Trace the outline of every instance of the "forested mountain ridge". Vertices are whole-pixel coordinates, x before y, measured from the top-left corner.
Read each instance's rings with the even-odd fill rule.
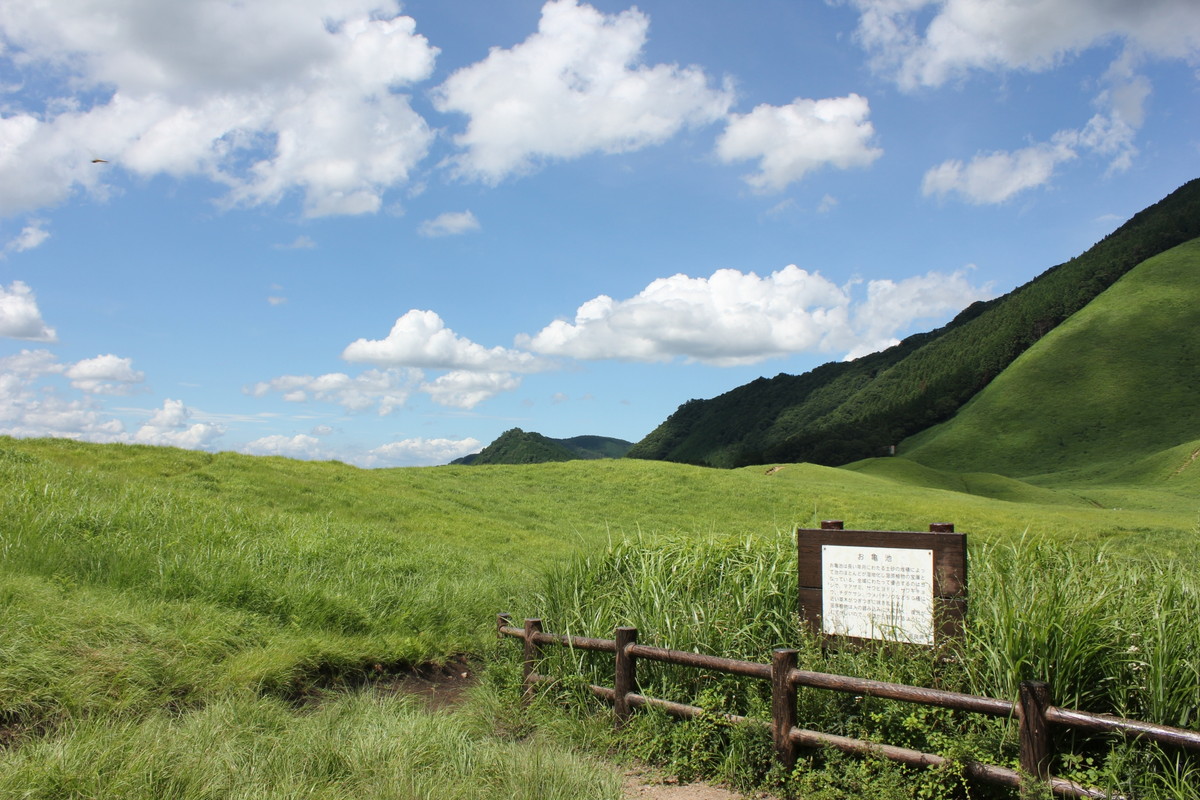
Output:
[[[587,435],[561,439],[554,439],[535,432],[527,432],[519,428],[514,428],[505,432],[480,452],[454,460],[452,464],[522,464],[541,463],[582,459],[618,458],[624,455],[633,444],[627,441],[608,437]]]
[[[628,457],[673,461],[719,467],[798,461],[835,465],[886,453],[892,445],[950,417],[1035,342],[1088,303],[1140,262],[1200,235],[1200,182],[1197,178],[1141,212],[1083,254],[1051,269],[1000,298],[971,305],[943,328],[909,337],[895,347],[848,362],[830,362],[802,375],[781,374],[772,379],[761,378],[711,400],[690,400],[629,451]]]

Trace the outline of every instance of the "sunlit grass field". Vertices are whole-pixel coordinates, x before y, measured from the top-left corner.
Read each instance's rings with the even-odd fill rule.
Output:
[[[1034,540],[1103,552],[1118,564],[1169,559],[1185,573],[1197,563],[1199,502],[1152,481],[1039,487],[992,476],[950,476],[873,461],[848,471],[804,465],[724,471],[633,460],[365,471],[341,464],[51,440],[0,441],[0,797],[280,797],[618,797],[609,767],[568,744],[574,735],[547,736],[492,709],[483,695],[463,711],[429,714],[377,687],[408,667],[465,653],[504,665],[513,652],[493,637],[496,612],[544,614],[552,631],[566,606],[549,602],[548,586],[570,587],[588,558],[598,564],[620,547],[635,547],[660,560],[685,548],[674,569],[720,563],[728,542],[779,565],[756,588],[780,596],[785,619],[795,577],[786,564],[791,530],[838,518],[852,528],[924,530],[932,522],[953,521],[977,549]],[[580,591],[573,613],[610,623],[622,580],[654,585],[648,573],[636,572]],[[1194,621],[1194,586],[1181,584],[1174,598]],[[711,600],[667,586],[671,601],[700,607]],[[727,646],[719,636],[703,645],[735,656],[741,647],[732,628]],[[1116,599],[1125,573],[1101,572]],[[1178,660],[1178,669],[1195,669],[1196,648]],[[973,590],[990,593],[997,582],[973,578]],[[1034,580],[1020,591],[1026,600],[1043,585]],[[1069,578],[1076,585],[1090,572],[1081,565]],[[697,572],[682,585],[708,587]],[[688,627],[660,632],[672,640]]]

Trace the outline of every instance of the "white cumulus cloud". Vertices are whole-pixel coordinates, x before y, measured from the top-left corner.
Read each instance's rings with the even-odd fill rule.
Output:
[[[23,350],[18,354],[0,359],[0,434],[19,437],[55,437],[102,443],[133,443],[205,449],[225,432],[222,425],[190,421],[193,413],[182,401],[168,399],[132,434],[99,404],[97,395],[126,394],[145,378],[141,372],[133,370],[131,360],[109,354],[64,365],[48,350]],[[77,395],[72,397],[62,384],[64,377]]]
[[[446,212],[432,219],[422,222],[418,228],[419,235],[432,238],[457,235],[479,231],[481,227],[477,219],[470,210],[460,212]]]
[[[344,349],[341,357],[350,362],[365,362],[394,367],[400,366],[486,372],[533,372],[548,368],[547,362],[530,353],[498,346],[488,348],[460,336],[446,326],[438,314],[432,311],[412,309],[398,318],[387,337],[381,340],[358,339]]]
[[[291,437],[280,435],[270,435],[253,440],[242,447],[241,452],[251,455],[268,455],[307,460],[330,460],[335,458],[334,454],[323,447],[319,439],[309,435],[298,434]]]
[[[107,354],[79,361],[67,367],[64,371],[65,376],[70,379],[72,386],[79,390],[95,394],[123,395],[130,394],[134,389],[134,385],[144,382],[144,373],[133,369],[132,360],[111,354]]]
[[[225,433],[223,426],[210,423],[190,423],[193,412],[180,400],[165,399],[162,407],[154,412],[148,421],[133,434],[132,441],[141,444],[177,447],[188,449],[203,449]]]
[[[520,374],[546,370],[552,366],[549,360],[524,351],[501,347],[487,348],[460,336],[446,326],[440,316],[431,311],[411,310],[398,319],[387,337],[381,340],[359,339],[346,347],[342,355],[346,361],[376,363],[380,368],[367,370],[356,376],[338,372],[313,377],[309,375],[285,375],[245,387],[247,393],[259,397],[278,392],[286,402],[322,401],[339,405],[351,412],[360,412],[377,406],[379,415],[386,415],[403,406],[414,392],[426,394],[438,405],[468,410],[498,394],[517,389],[521,383]],[[446,371],[432,380],[425,380],[425,369]]]
[[[434,134],[399,91],[429,77],[437,52],[415,29],[414,20],[400,15],[396,0],[272,0],[163,3],[158,0],[49,0],[0,4],[0,34],[26,71],[49,80],[51,97],[39,106],[10,107],[0,121],[0,215],[62,202],[76,188],[103,193],[109,171],[122,168],[138,175],[205,176],[229,188],[229,200],[248,204],[273,203],[292,191],[301,193],[308,216],[377,211],[384,191],[405,181],[411,169],[426,155]],[[94,153],[109,163],[91,163]]]
[[[843,169],[868,166],[882,155],[882,150],[874,146],[875,130],[869,119],[869,104],[865,98],[852,94],[846,97],[815,100],[798,98],[786,106],[759,105],[746,115],[733,114],[717,142],[716,151],[719,158],[726,163],[758,159],[759,170],[745,178],[751,186],[763,191],[781,191],[789,184],[803,179],[810,171],[828,165]]]
[[[616,359],[647,362],[667,361],[678,358],[721,366],[748,364],[801,352],[835,352],[860,354],[889,345],[895,333],[916,319],[939,316],[987,296],[988,289],[970,286],[960,272],[949,276],[938,273],[897,281],[872,281],[867,284],[867,301],[855,301],[854,285],[840,287],[819,274],[790,265],[765,277],[730,269],[719,270],[706,279],[679,275],[654,281],[635,297],[621,301],[602,295],[580,306],[573,321],[556,320],[533,336],[518,336],[518,344],[540,353],[584,359]]]
[[[0,286],[0,336],[19,339],[51,343],[58,340],[55,330],[47,326],[43,320],[34,295],[29,286],[21,281],[15,281],[8,287]]]
[[[62,395],[54,386],[43,383],[47,377],[61,375],[65,367],[47,350],[23,350],[16,355],[0,358],[0,434],[19,437],[58,437],[100,442],[122,441],[126,436],[122,423],[108,415],[89,397],[73,399]]]
[[[649,25],[648,16],[633,8],[611,16],[576,0],[553,0],[544,5],[537,33],[510,49],[493,48],[485,60],[456,71],[435,92],[435,106],[442,112],[461,112],[469,117],[468,128],[453,141],[465,151],[453,161],[461,176],[495,184],[511,174],[527,172],[546,160],[575,158],[593,152],[615,153],[634,150],[666,141],[687,125],[711,123],[723,117],[732,102],[732,91],[712,88],[701,68],[661,64],[650,66],[640,63]]]

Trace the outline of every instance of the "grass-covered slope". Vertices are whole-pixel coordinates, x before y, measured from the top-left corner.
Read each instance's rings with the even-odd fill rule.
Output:
[[[841,464],[882,454],[889,446],[947,419],[1029,347],[1144,260],[1200,235],[1200,180],[1193,180],[1160,202],[1138,214],[1084,254],[1056,267],[1000,298],[971,306],[945,327],[909,338],[895,347],[850,362],[826,364],[806,374],[762,378],[713,399],[688,401],[630,451],[629,456],[725,467],[764,463],[803,461],[826,464]]]
[[[1200,472],[1191,443],[1200,438],[1200,334],[1200,238],[1145,261],[1027,351],[949,421],[906,440],[898,451],[904,458],[944,470],[993,472],[1013,476],[1033,476],[1051,473],[1132,478],[1133,463],[1162,451],[1179,448],[1166,470],[1146,464],[1160,482],[1196,487]]]
[[[900,484],[965,493],[1004,501],[1037,505],[1062,505],[1081,506],[1096,505],[1095,501],[1074,493],[1036,486],[1020,480],[998,474],[982,472],[959,473],[940,470],[911,460],[892,458],[865,459],[842,467],[842,469],[883,478]]]
[[[577,459],[620,458],[628,451],[632,443],[614,438],[588,435],[556,440],[536,432],[527,432],[517,427],[507,431],[480,452],[455,460],[452,464],[529,464],[567,461]]]
[[[395,696],[393,677],[414,662],[493,652],[495,613],[536,614],[535,594],[558,574],[627,541],[664,554],[689,582],[669,543],[690,542],[698,563],[717,564],[707,543],[733,537],[746,556],[775,553],[784,570],[791,529],[841,517],[850,527],[920,529],[935,521],[954,521],[977,546],[1031,535],[1106,543],[1116,551],[1196,562],[1195,499],[1145,488],[1138,507],[1104,508],[1051,491],[1015,503],[815,465],[719,470],[624,459],[525,465],[362,470],[342,464],[63,441],[0,438],[0,797],[57,798],[533,797],[614,800],[618,790],[602,768],[530,733],[528,722],[424,716]],[[635,576],[604,584],[612,601],[644,588]],[[783,595],[795,588],[783,578],[757,588]],[[575,602],[580,615],[596,612],[591,590]],[[512,763],[540,764],[536,771],[510,769]],[[713,605],[702,594],[690,612]],[[794,600],[780,603],[794,621]],[[556,613],[550,629],[570,622]]]

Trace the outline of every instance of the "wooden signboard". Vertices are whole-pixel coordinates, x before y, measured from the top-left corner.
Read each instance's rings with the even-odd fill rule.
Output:
[[[967,599],[966,534],[955,533],[952,523],[931,524],[929,532],[845,531],[840,521],[822,522],[822,529],[797,529],[800,613],[815,633],[850,641],[892,641],[932,646],[961,633]]]

